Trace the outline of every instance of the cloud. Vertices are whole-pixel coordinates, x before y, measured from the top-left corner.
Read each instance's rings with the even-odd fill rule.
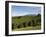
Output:
[[[21,16],[28,15],[33,14],[31,15],[35,14],[36,15],[40,13],[39,11],[39,13],[35,12],[37,13],[33,12],[34,13],[30,12],[25,12],[17,13],[19,12],[14,12],[13,11],[12,16]]]
[[[17,13],[12,13],[12,16],[23,16],[28,14],[28,12],[23,13],[19,13],[15,12]]]

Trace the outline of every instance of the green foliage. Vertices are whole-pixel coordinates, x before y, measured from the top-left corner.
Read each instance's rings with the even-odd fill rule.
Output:
[[[39,14],[35,16],[24,16],[12,17],[12,30],[20,28],[23,28],[31,26],[33,27],[36,26],[41,26],[41,15]]]

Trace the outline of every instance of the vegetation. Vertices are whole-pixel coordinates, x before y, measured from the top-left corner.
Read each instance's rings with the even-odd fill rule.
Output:
[[[36,30],[41,29],[41,15],[39,14],[37,15],[30,15],[20,16],[16,17],[18,16],[12,17],[12,30],[16,30],[14,31],[19,30]]]

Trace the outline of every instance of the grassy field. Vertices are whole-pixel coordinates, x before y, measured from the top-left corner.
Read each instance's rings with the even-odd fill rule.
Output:
[[[22,31],[25,30],[23,31],[30,30],[40,30],[41,28],[41,26],[36,26],[34,27],[30,26],[28,27],[17,29],[12,30],[15,31]]]
[[[28,30],[37,30],[41,29],[41,15],[39,13],[38,15],[32,16],[31,15],[21,16],[15,17],[17,16],[12,17],[12,29],[13,31],[17,31]]]

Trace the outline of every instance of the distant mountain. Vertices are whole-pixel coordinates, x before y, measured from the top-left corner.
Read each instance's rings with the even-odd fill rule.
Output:
[[[26,15],[22,15],[25,16],[37,16],[39,14],[35,15],[37,14],[28,14]],[[22,17],[20,16],[12,16],[15,17]]]
[[[37,14],[29,14],[27,15],[23,15],[26,16],[37,16],[39,14],[35,15]]]

